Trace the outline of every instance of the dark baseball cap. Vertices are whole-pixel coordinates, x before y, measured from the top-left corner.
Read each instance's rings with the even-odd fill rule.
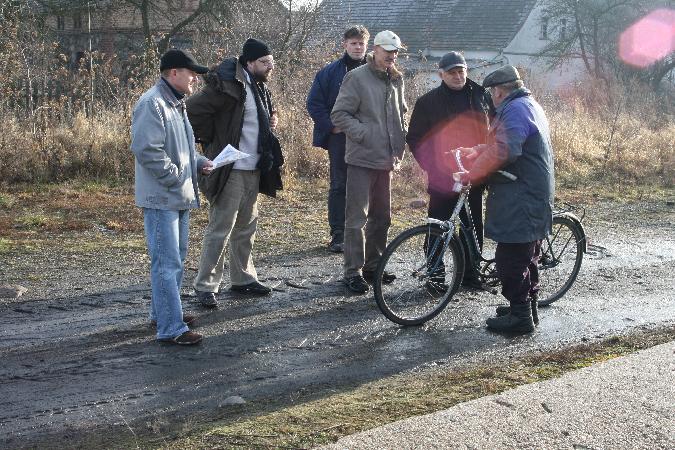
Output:
[[[163,71],[167,69],[174,69],[185,68],[193,71],[199,74],[205,74],[208,70],[208,68],[197,63],[192,54],[187,51],[178,49],[170,49],[161,56],[160,63],[160,71]]]
[[[514,66],[510,65],[506,65],[488,74],[485,78],[482,83],[483,87],[487,88],[511,82],[522,79],[521,78],[518,71]]]
[[[458,52],[452,51],[444,55],[439,62],[439,69],[443,71],[447,71],[455,67],[460,67],[467,68],[467,64],[465,59],[463,55]]]

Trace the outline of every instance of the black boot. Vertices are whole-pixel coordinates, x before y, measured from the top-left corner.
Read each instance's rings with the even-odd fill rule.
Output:
[[[530,299],[532,313],[533,323],[537,326],[539,325],[538,308],[538,302],[536,296],[532,296]],[[501,305],[496,307],[496,316],[504,316],[510,313],[511,309],[510,306],[505,305]]]
[[[510,313],[505,315],[489,318],[486,322],[488,328],[497,331],[507,332],[521,334],[533,332],[535,328],[532,315],[531,302],[525,302],[527,303],[511,304]]]

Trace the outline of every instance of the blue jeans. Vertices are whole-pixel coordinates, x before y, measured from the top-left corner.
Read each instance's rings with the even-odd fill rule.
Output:
[[[164,210],[144,208],[144,224],[148,251],[151,261],[151,279],[152,295],[150,313],[150,320],[157,320],[157,339],[169,339],[180,335],[189,330],[183,319],[180,292],[183,274],[184,262],[187,254],[189,225],[189,210]]]
[[[346,138],[343,132],[338,134],[331,134],[328,139],[328,149],[330,168],[330,185],[328,199],[328,220],[330,228],[331,236],[337,233],[343,233],[345,226],[345,201],[346,195],[347,165],[345,161],[345,154]]]

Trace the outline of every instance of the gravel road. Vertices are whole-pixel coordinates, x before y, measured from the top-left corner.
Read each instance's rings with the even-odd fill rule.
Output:
[[[195,270],[187,270],[184,294],[186,310],[196,312],[205,341],[196,348],[179,348],[155,342],[147,320],[149,284],[142,271],[148,260],[128,257],[122,251],[65,258],[48,250],[23,261],[18,255],[10,262],[15,271],[30,266],[49,275],[45,282],[27,282],[28,292],[18,299],[0,303],[3,324],[0,334],[0,448],[74,444],[82,436],[98,433],[102,442],[114,443],[117,435],[165,435],[202,421],[226,417],[239,396],[249,403],[263,404],[270,400],[291,403],[298,391],[321,393],[433,365],[452,367],[566,346],[642,329],[651,329],[675,324],[675,225],[675,209],[672,204],[605,204],[590,211],[586,224],[590,243],[578,281],[564,299],[541,311],[541,324],[533,335],[513,339],[486,331],[484,321],[501,298],[487,293],[462,292],[438,318],[420,328],[400,328],[383,317],[370,297],[348,295],[340,280],[341,258],[323,251],[266,259],[256,264],[262,279],[276,288],[272,296],[260,298],[233,296],[224,289],[218,310],[201,309],[195,302],[190,286]]]

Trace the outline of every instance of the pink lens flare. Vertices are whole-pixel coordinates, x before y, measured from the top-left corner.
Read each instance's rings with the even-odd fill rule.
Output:
[[[669,9],[657,9],[633,24],[622,33],[619,39],[619,57],[627,64],[641,68],[645,68],[663,59],[675,51],[675,10]]]

